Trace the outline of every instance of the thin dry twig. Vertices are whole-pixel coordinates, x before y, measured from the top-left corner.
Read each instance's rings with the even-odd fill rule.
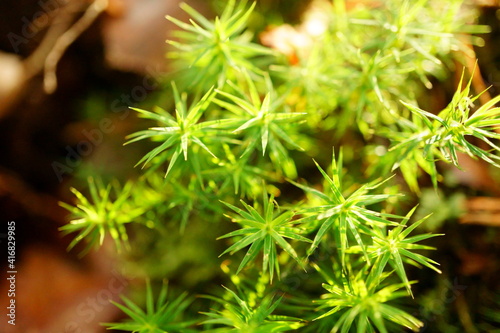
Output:
[[[95,20],[101,13],[105,11],[108,5],[108,0],[95,0],[87,9],[82,17],[58,38],[53,48],[45,60],[44,71],[44,90],[49,94],[54,92],[57,87],[57,78],[56,74],[57,64],[66,50]]]
[[[67,4],[64,6],[56,9],[48,14],[52,19],[42,40],[38,47],[34,50],[32,54],[23,61],[25,69],[25,80],[29,80],[43,70],[45,60],[52,50],[56,42],[71,26],[75,19],[76,15],[82,11],[86,6],[83,1],[76,1]]]
[[[57,8],[45,14],[50,17],[50,22],[42,27],[37,27],[39,32],[45,27],[48,28],[39,45],[30,56],[23,60],[17,60],[21,69],[16,83],[2,98],[2,102],[0,105],[0,118],[5,117],[12,108],[22,97],[26,91],[27,83],[34,77],[45,69],[44,88],[46,92],[51,93],[57,88],[57,79],[55,75],[57,64],[67,48],[81,35],[99,15],[102,12],[107,9],[108,0],[95,0],[89,7],[86,0],[68,2],[66,5]],[[74,23],[77,16],[85,10],[84,14],[79,20]]]

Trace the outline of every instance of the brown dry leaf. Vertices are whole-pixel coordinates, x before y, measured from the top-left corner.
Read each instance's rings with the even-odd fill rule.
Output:
[[[347,0],[346,3],[346,9],[349,10],[353,10],[360,7],[364,8],[368,7],[369,8],[375,8],[379,7],[383,5],[383,1],[371,0]]]
[[[459,164],[462,170],[459,169],[451,165],[449,165],[453,174],[457,179],[459,184],[478,190],[484,191],[496,196],[500,196],[500,186],[498,181],[490,174],[489,167],[490,167],[488,163],[482,160],[474,159],[466,154],[458,152],[458,156]]]
[[[129,283],[127,279],[123,278],[104,261],[109,260],[108,255],[94,253],[86,258],[93,268],[79,266],[47,245],[32,245],[17,256],[22,258],[17,265],[17,271],[15,283],[16,325],[9,325],[6,320],[0,320],[0,333],[39,333],[70,332],[103,333],[107,331],[98,323],[113,321],[120,312],[109,300],[119,301],[119,294],[124,292]],[[0,306],[5,309],[10,300],[7,295],[8,284],[3,283],[0,288]]]
[[[164,71],[166,63],[165,55],[167,48],[166,41],[169,37],[170,31],[178,29],[178,27],[166,19],[166,14],[187,22],[188,15],[179,8],[180,0],[151,0],[147,1],[137,0],[115,0],[110,3],[111,7],[109,14],[103,21],[103,37],[105,49],[105,59],[110,66],[119,70],[145,74],[152,68]],[[206,13],[208,4],[202,1],[189,1],[189,5],[202,13]]]
[[[491,258],[484,254],[480,253],[463,252],[459,255],[461,262],[460,269],[460,273],[467,276],[478,274],[480,274],[485,271],[485,270],[491,263]]]
[[[327,29],[329,17],[327,13],[332,10],[331,3],[322,0],[318,0],[311,3],[303,16],[301,25],[296,27],[286,24],[276,27],[271,27],[259,36],[262,44],[272,48],[284,54],[292,65],[299,63],[299,54],[303,57],[307,57],[308,53],[311,49],[315,38],[320,35]]]
[[[105,11],[107,15],[117,18],[122,17],[124,14],[126,9],[125,4],[123,0],[108,0],[108,5]]]
[[[475,0],[473,1],[476,6],[489,7],[500,7],[500,0]]]
[[[300,56],[307,57],[309,51],[310,51],[315,39],[319,36],[323,34],[328,27],[330,18],[329,12],[333,10],[331,2],[323,0],[312,1],[302,18],[302,22],[299,26],[295,27],[286,24],[276,27],[271,27],[260,35],[261,44],[272,48],[284,54],[292,65],[298,64]],[[367,0],[350,0],[345,3],[347,12],[361,7],[375,8],[382,5],[381,1]]]
[[[263,45],[270,47],[284,54],[288,59],[291,64],[298,64],[297,50],[303,49],[304,50],[309,49],[312,44],[312,40],[311,37],[289,25],[285,24],[278,27],[269,29],[260,35],[260,39]]]
[[[460,223],[467,224],[475,224],[500,227],[500,198],[484,197],[475,197],[467,199],[466,204],[467,213],[460,218]]]

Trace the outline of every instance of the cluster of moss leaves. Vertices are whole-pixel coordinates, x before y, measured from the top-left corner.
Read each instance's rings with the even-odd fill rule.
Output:
[[[147,140],[154,145],[137,164],[144,169],[143,176],[122,186],[90,180],[90,199],[76,190],[77,206],[64,205],[75,217],[63,230],[78,233],[71,246],[85,240],[90,247],[101,244],[107,234],[135,260],[127,266],[155,278],[180,277],[203,285],[204,300],[196,300],[184,293],[177,297],[169,296],[164,288],[156,299],[149,284],[146,292],[146,311],[124,296],[121,308],[129,318],[125,323],[108,324],[111,328],[139,332],[280,332],[296,330],[315,332],[393,332],[406,328],[417,331],[425,324],[407,311],[413,295],[409,265],[439,271],[438,263],[419,252],[434,248],[418,243],[438,235],[417,233],[417,229],[428,217],[409,223],[415,209],[401,202],[401,192],[419,194],[421,174],[428,173],[436,189],[441,178],[436,159],[458,165],[457,151],[480,158],[496,166],[498,160],[495,129],[500,121],[500,109],[495,107],[498,97],[472,113],[475,98],[470,96],[470,81],[458,89],[449,105],[437,115],[419,108],[416,98],[437,79],[444,79],[453,64],[453,51],[467,50],[459,34],[487,31],[483,26],[466,25],[466,18],[460,16],[461,1],[393,1],[350,8],[344,1],[324,2],[321,17],[316,19],[322,30],[314,35],[301,32],[309,46],[294,49],[294,60],[256,42],[254,35],[247,27],[257,5],[228,0],[221,15],[210,21],[187,4],[180,5],[191,17],[189,23],[166,17],[180,28],[171,44],[175,50],[169,54],[177,69],[165,91],[172,103],[149,110],[133,109],[151,125],[128,136],[127,145]],[[488,151],[470,142],[467,137],[479,138],[490,147]],[[187,268],[197,255],[204,258],[197,269]],[[222,248],[219,260],[213,248]],[[224,287],[212,288],[222,279]]]

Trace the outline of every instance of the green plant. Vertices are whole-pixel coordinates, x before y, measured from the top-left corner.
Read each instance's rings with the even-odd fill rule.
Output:
[[[121,189],[117,183],[104,187],[102,181],[89,178],[88,181],[91,200],[87,199],[82,193],[72,187],[71,192],[79,199],[75,207],[64,203],[60,205],[72,213],[72,219],[70,223],[60,228],[66,234],[77,232],[78,234],[69,245],[68,250],[70,250],[85,238],[88,243],[82,254],[87,253],[94,246],[101,246],[107,233],[110,234],[114,241],[117,249],[119,250],[123,247],[129,247],[127,231],[124,224],[133,222],[135,218],[144,213],[144,207],[136,206],[131,198],[132,183],[128,183]]]
[[[467,140],[468,135],[479,139],[488,145],[494,151],[500,149],[491,139],[499,139],[500,135],[495,132],[500,123],[500,108],[493,107],[500,99],[499,95],[480,107],[471,115],[471,108],[479,96],[471,97],[470,92],[471,79],[463,90],[456,91],[450,104],[437,115],[431,113],[409,104],[402,102],[412,113],[413,117],[412,122],[405,119],[398,120],[403,131],[389,134],[390,139],[395,143],[390,149],[396,157],[393,169],[397,167],[401,168],[404,177],[412,189],[418,190],[417,176],[419,167],[431,176],[433,185],[437,188],[438,174],[435,164],[436,160],[443,160],[460,168],[457,153],[459,151],[465,153],[474,158],[478,157],[495,166],[500,166],[496,161],[500,157],[489,151],[481,148]],[[463,74],[458,86],[462,86]]]
[[[251,61],[254,57],[272,54],[272,51],[258,44],[251,42],[251,36],[246,31],[246,25],[252,12],[255,7],[255,3],[246,9],[246,1],[239,1],[237,5],[235,0],[230,0],[226,5],[224,11],[213,22],[208,20],[201,14],[185,3],[181,3],[181,8],[191,16],[190,25],[169,16],[166,18],[184,30],[175,32],[180,41],[167,41],[179,51],[170,53],[170,57],[180,60],[182,67],[187,68],[187,73],[181,73],[191,79],[189,83],[202,88],[206,87],[206,84],[222,86],[226,79],[233,79],[237,72],[245,69],[257,74],[265,73]]]
[[[379,227],[387,225],[400,225],[387,219],[388,217],[399,218],[398,216],[382,213],[367,209],[366,206],[374,204],[388,199],[392,195],[382,194],[368,194],[370,190],[375,189],[384,183],[382,182],[374,182],[363,185],[348,196],[343,195],[344,191],[341,183],[342,175],[342,154],[340,154],[339,161],[335,162],[335,154],[333,157],[331,166],[332,170],[332,177],[328,176],[326,172],[317,164],[316,164],[326,182],[326,193],[321,192],[312,188],[297,184],[297,186],[319,198],[321,203],[315,203],[313,207],[304,209],[303,213],[312,215],[304,220],[321,221],[321,225],[315,237],[312,245],[309,251],[309,255],[318,247],[323,237],[327,231],[333,230],[336,244],[340,244],[340,251],[342,264],[345,264],[345,253],[348,247],[348,230],[361,248],[368,262],[369,260],[361,235],[362,233],[373,235],[370,227]]]
[[[319,305],[318,310],[329,309],[316,319],[324,318],[346,309],[333,326],[332,332],[340,331],[342,333],[348,333],[355,320],[358,332],[374,331],[375,327],[380,332],[384,333],[388,332],[385,322],[390,321],[416,331],[423,326],[423,323],[411,315],[397,307],[385,303],[407,295],[405,291],[398,291],[406,284],[390,284],[387,286],[382,286],[383,281],[389,274],[381,274],[377,271],[373,270],[365,282],[362,277],[363,271],[348,279],[344,278],[339,286],[331,279],[322,286],[330,293],[322,295],[322,299],[317,301]]]
[[[226,102],[220,99],[216,99],[215,103],[234,114],[234,119],[239,126],[233,130],[233,133],[244,133],[244,140],[241,146],[245,148],[241,156],[242,157],[254,151],[257,147],[261,148],[262,155],[265,155],[267,147],[270,151],[269,154],[275,168],[283,170],[284,174],[295,179],[296,175],[295,165],[281,141],[298,150],[303,150],[294,141],[287,132],[294,128],[289,124],[296,125],[300,124],[300,119],[304,117],[305,113],[289,112],[279,112],[284,108],[283,103],[284,97],[277,98],[270,79],[266,76],[265,87],[267,92],[262,101],[257,88],[247,73],[243,72],[249,91],[248,96],[235,84],[230,81],[227,82],[235,92],[235,94],[228,93],[220,90],[216,91],[231,102]]]
[[[146,311],[144,311],[137,305],[125,296],[121,296],[125,305],[114,302],[112,303],[130,317],[130,321],[123,323],[110,323],[105,325],[114,330],[118,330],[142,333],[183,332],[188,332],[193,330],[185,329],[195,322],[183,321],[176,322],[179,317],[191,303],[191,300],[187,298],[186,292],[170,302],[167,299],[167,293],[168,289],[166,283],[164,283],[155,304],[152,288],[148,280],[146,291]]]
[[[278,260],[278,255],[276,245],[278,245],[296,261],[303,266],[301,260],[294,249],[284,238],[306,242],[312,242],[300,234],[304,232],[300,228],[293,226],[294,222],[292,220],[295,212],[289,211],[282,213],[274,211],[275,205],[273,194],[267,199],[267,192],[264,190],[262,213],[259,213],[256,209],[241,201],[246,211],[227,203],[223,203],[239,215],[231,218],[234,221],[245,227],[220,237],[220,239],[229,237],[236,238],[239,236],[244,236],[224,251],[223,255],[227,253],[234,253],[252,244],[236,272],[237,275],[245,266],[249,261],[254,260],[258,253],[262,250],[263,254],[262,271],[265,274],[269,270],[271,283],[273,278],[275,269],[278,276],[280,275],[280,270]]]
[[[209,297],[223,306],[222,311],[203,313],[210,318],[202,322],[205,324],[211,324],[222,325],[226,327],[209,330],[206,332],[218,333],[228,332],[253,333],[278,332],[284,332],[299,328],[303,325],[295,318],[283,316],[272,315],[282,299],[273,301],[273,297],[268,295],[259,300],[258,305],[255,301],[248,301],[239,297],[236,293],[224,286],[229,297],[224,299]]]
[[[344,1],[325,2],[321,33],[305,35],[310,48],[295,49],[296,63],[274,50],[257,44],[247,27],[257,5],[229,0],[221,16],[210,21],[187,4],[180,5],[192,18],[189,24],[167,17],[184,31],[177,32],[178,41],[173,42],[176,71],[172,76],[183,92],[172,82],[172,111],[157,107],[152,111],[134,108],[151,126],[129,135],[127,144],[147,140],[157,144],[137,162],[149,168],[145,174],[110,197],[110,188],[90,182],[91,201],[75,190],[78,201],[76,207],[64,204],[76,218],[62,230],[79,233],[69,247],[85,239],[92,245],[103,242],[104,234],[110,233],[117,246],[128,240],[126,225],[145,225],[159,236],[148,241],[157,252],[164,249],[165,230],[173,224],[180,229],[179,238],[195,232],[190,226],[200,224],[218,231],[218,246],[209,238],[192,247],[223,246],[224,262],[214,262],[202,294],[212,294],[196,300],[207,318],[199,318],[183,295],[168,304],[165,291],[161,292],[155,307],[150,285],[146,289],[146,313],[124,296],[125,305],[116,305],[131,318],[126,324],[108,324],[109,328],[143,332],[199,331],[220,332],[280,332],[298,330],[317,332],[391,332],[404,327],[416,331],[424,324],[408,311],[413,296],[410,266],[426,267],[439,273],[438,263],[420,252],[435,248],[421,243],[439,234],[418,234],[419,226],[432,216],[410,222],[419,200],[421,170],[430,175],[434,187],[442,186],[437,159],[458,165],[458,150],[497,166],[500,108],[494,107],[500,96],[474,110],[470,82],[458,89],[448,106],[436,115],[417,106],[421,93],[432,86],[431,80],[445,79],[453,60],[460,57],[450,51],[465,48],[458,33],[488,31],[484,26],[468,25],[458,16],[461,1],[391,1],[374,7],[367,5],[349,9]],[[214,292],[209,286],[230,279],[236,286],[237,292],[225,287]],[[195,320],[174,321],[184,311]],[[476,137],[490,148],[482,148],[468,137]],[[144,264],[141,275],[151,275],[152,268]],[[400,192],[409,190],[405,203]],[[129,251],[134,253],[134,241],[132,237]],[[145,230],[137,228],[137,238]],[[228,224],[224,215],[236,223]]]
[[[157,147],[144,156],[137,164],[140,164],[144,162],[144,166],[149,163],[153,159],[158,156],[161,162],[156,162],[157,165],[166,160],[170,160],[165,176],[166,177],[174,166],[179,156],[183,156],[184,160],[188,160],[188,153],[191,149],[192,145],[196,145],[215,157],[215,156],[201,139],[210,138],[216,127],[220,125],[220,121],[202,122],[198,123],[213,96],[212,88],[205,94],[200,101],[195,103],[191,108],[187,108],[186,93],[181,98],[174,83],[172,84],[175,101],[175,110],[176,118],[174,118],[166,111],[158,107],[155,112],[151,112],[139,109],[134,109],[138,112],[145,118],[155,120],[160,124],[166,126],[158,127],[153,127],[147,130],[137,132],[129,136],[130,140],[126,144],[146,139],[150,139],[156,141],[164,141],[161,145]],[[195,157],[193,157],[191,166],[200,177],[201,175],[200,166]],[[169,149],[173,149],[172,154],[160,154]]]

